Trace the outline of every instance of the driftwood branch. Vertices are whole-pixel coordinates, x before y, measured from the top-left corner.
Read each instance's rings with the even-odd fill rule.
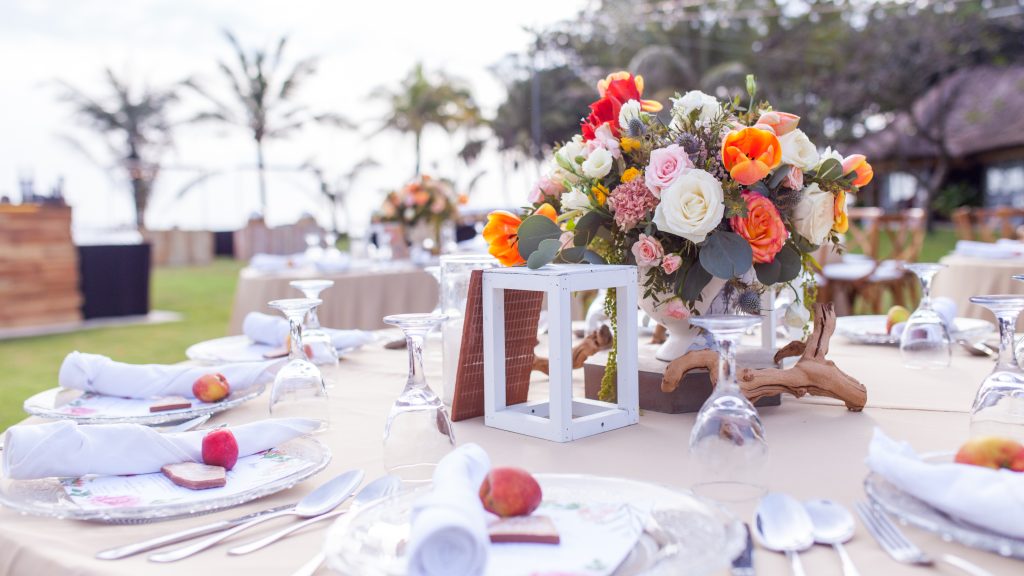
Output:
[[[602,350],[611,348],[613,341],[611,330],[607,325],[603,325],[586,336],[583,341],[578,344],[572,349],[573,369],[581,368],[587,359]],[[533,365],[533,370],[549,374],[549,359],[544,357],[536,356]]]
[[[801,356],[795,366],[789,369],[759,369],[743,368],[738,371],[739,385],[745,396],[752,402],[764,397],[786,392],[798,397],[806,394],[830,397],[843,401],[850,411],[862,411],[868,398],[866,388],[858,381],[841,370],[831,361],[826,358],[830,339],[835,327],[835,313],[832,303],[816,305],[815,323],[813,332],[805,344],[786,346],[776,354],[776,361],[787,356]],[[673,391],[686,373],[694,368],[703,368],[709,371],[713,383],[717,382],[718,353],[708,350],[689,352],[671,362],[666,370],[661,389],[666,392]]]

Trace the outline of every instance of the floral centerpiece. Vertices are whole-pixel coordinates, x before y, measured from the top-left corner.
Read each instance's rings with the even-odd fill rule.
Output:
[[[722,101],[696,90],[676,96],[665,120],[658,117],[662,104],[642,99],[643,78],[619,71],[598,82],[599,97],[581,123],[581,133],[555,150],[550,167],[530,193],[531,205],[524,218],[504,211],[493,212],[483,233],[491,251],[503,264],[539,267],[551,262],[634,263],[640,268],[641,308],[668,327],[671,337],[658,356],[668,361],[685,352],[697,334],[689,329],[689,315],[704,313],[716,301],[726,309],[760,313],[760,295],[769,285],[800,284],[800,307],[810,311],[814,297],[812,252],[847,230],[846,198],[872,180],[872,169],[862,154],[844,157],[830,147],[821,151],[798,127],[800,118],[756,99],[756,84],[751,76],[747,82],[749,101]],[[612,317],[614,306],[605,306]]]
[[[434,248],[438,249],[441,245],[441,229],[443,224],[452,220],[457,214],[459,204],[465,201],[464,197],[457,195],[450,181],[423,175],[417,177],[402,188],[387,195],[376,215],[376,220],[382,222],[393,222],[401,225],[407,242],[416,243],[430,237],[435,241]]]

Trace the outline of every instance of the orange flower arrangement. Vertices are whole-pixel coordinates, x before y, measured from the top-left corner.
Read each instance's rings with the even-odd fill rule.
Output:
[[[747,127],[727,133],[722,146],[722,159],[724,167],[728,170],[733,179],[744,186],[751,185],[764,178],[781,163],[782,155],[782,148],[776,135],[771,131],[754,127]]]
[[[767,198],[756,192],[746,191],[741,195],[747,206],[747,216],[735,216],[729,219],[729,223],[734,231],[748,241],[753,253],[753,263],[771,263],[783,246],[790,235],[775,205]]]
[[[521,217],[504,210],[495,210],[488,215],[488,221],[481,234],[489,246],[488,252],[497,258],[503,266],[512,266],[524,264],[525,260],[520,254],[518,248],[518,229],[522,221]],[[553,221],[557,222],[557,213],[550,204],[544,203],[534,213],[547,217]]]

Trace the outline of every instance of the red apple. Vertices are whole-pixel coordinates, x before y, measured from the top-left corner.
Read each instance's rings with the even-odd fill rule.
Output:
[[[230,386],[225,376],[219,373],[209,373],[201,376],[195,381],[192,387],[192,391],[194,396],[201,401],[206,402],[217,402],[222,400],[230,394]]]
[[[976,465],[995,469],[1006,468],[1019,472],[1024,472],[1024,445],[1011,439],[996,437],[979,437],[970,440],[963,445],[956,455],[955,460],[958,463]]]
[[[202,459],[205,464],[213,466],[220,466],[230,471],[238,461],[239,449],[236,439],[231,431],[226,428],[218,428],[205,435],[202,442]]]
[[[540,504],[542,500],[542,490],[535,478],[528,472],[520,468],[511,467],[493,468],[481,484],[479,495],[485,509],[501,517],[526,516],[533,512]]]

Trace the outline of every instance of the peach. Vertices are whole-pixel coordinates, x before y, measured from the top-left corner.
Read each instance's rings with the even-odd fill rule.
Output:
[[[542,490],[535,478],[528,472],[520,468],[510,467],[502,467],[492,469],[481,484],[479,495],[485,509],[501,517],[526,516],[533,512],[540,504],[542,500]]]
[[[203,463],[213,466],[220,466],[230,471],[236,463],[239,455],[239,449],[236,438],[228,428],[217,428],[205,435],[202,441],[202,455]]]
[[[909,319],[910,312],[907,308],[897,305],[889,309],[886,319],[886,334],[893,334],[893,327],[897,324],[905,322]]]
[[[1024,472],[1024,445],[1011,439],[998,437],[979,437],[970,440],[961,446],[955,457],[955,462],[998,469],[1005,468],[1018,472]]]
[[[222,400],[230,394],[230,386],[225,376],[219,373],[210,373],[203,375],[196,380],[192,387],[192,392],[195,397],[201,401],[206,402],[217,402]]]

